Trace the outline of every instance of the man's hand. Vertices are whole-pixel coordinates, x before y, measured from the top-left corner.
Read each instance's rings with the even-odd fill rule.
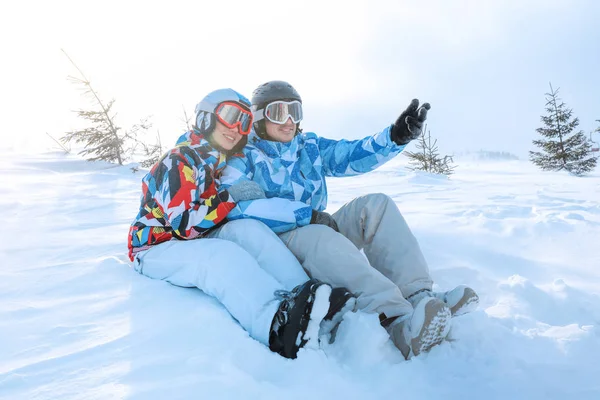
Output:
[[[330,214],[322,211],[318,211],[313,209],[310,224],[319,224],[328,226],[333,229],[337,232],[339,232],[338,226],[336,222]]]
[[[419,108],[419,100],[414,98],[406,110],[402,112],[392,127],[391,132],[391,138],[397,145],[404,145],[417,138],[421,135],[424,123],[427,117],[427,112],[431,107],[429,103],[423,103]]]
[[[236,183],[227,189],[228,192],[233,199],[235,203],[246,200],[251,200],[262,199],[266,198],[265,193],[258,183],[248,180],[244,180]]]

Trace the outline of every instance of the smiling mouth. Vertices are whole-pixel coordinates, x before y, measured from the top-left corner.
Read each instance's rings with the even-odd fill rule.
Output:
[[[235,138],[226,134],[223,134],[223,138],[224,137],[231,142],[234,142],[235,140]]]

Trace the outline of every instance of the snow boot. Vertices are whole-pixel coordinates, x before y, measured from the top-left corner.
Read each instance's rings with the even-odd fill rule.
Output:
[[[325,338],[329,335],[327,339],[329,343],[333,343],[335,339],[335,335],[338,327],[347,312],[352,312],[355,310],[356,302],[356,297],[347,289],[343,287],[337,287],[332,290],[329,300],[329,310],[320,325],[319,336],[321,339]]]
[[[407,298],[413,305],[425,297],[434,297],[441,300],[447,304],[451,311],[452,316],[459,316],[475,310],[479,303],[479,298],[476,292],[471,288],[465,285],[460,285],[450,291],[442,292],[432,292],[427,289],[425,289],[418,291]]]
[[[433,292],[433,296],[445,302],[451,310],[452,316],[457,316],[468,313],[477,309],[479,302],[479,297],[473,289],[465,285],[460,285],[455,288],[446,292]]]
[[[290,292],[282,290],[276,291],[275,295],[282,300],[273,320],[269,337],[269,349],[287,358],[295,359],[298,351],[302,347],[319,348],[318,331],[321,322],[328,312],[330,295],[332,290],[330,286],[315,279],[312,279],[296,287]]]
[[[407,360],[422,353],[427,352],[434,346],[440,344],[446,337],[450,331],[451,314],[450,310],[444,302],[434,297],[424,297],[415,306],[412,314],[397,318],[393,323],[386,328],[390,335],[393,342]]]

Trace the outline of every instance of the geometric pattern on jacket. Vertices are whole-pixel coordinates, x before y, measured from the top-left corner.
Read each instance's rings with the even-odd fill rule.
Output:
[[[325,177],[330,176],[337,177],[352,176],[372,171],[397,155],[406,147],[395,144],[390,138],[390,126],[379,132],[359,140],[333,140],[320,137],[311,132],[297,134],[292,141],[287,143],[276,142],[262,139],[253,131],[249,136],[248,143],[243,151],[245,157],[230,158],[221,178],[221,185],[226,188],[238,180],[247,179],[257,182],[265,192],[267,199],[238,202],[227,218],[231,220],[249,218],[261,220],[277,233],[284,232],[310,223],[312,210],[323,211],[327,205],[327,189]]]
[[[142,192],[140,208],[138,214],[130,227],[128,240],[129,256],[132,261],[134,254],[157,244],[174,239],[186,240],[198,238],[221,223],[235,204],[225,188],[217,189],[220,175],[226,164],[226,156],[212,147],[199,131],[192,130],[181,137],[176,147],[167,152],[160,159],[142,179]]]

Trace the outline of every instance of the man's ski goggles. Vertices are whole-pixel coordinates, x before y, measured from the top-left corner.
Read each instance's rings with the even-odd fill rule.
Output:
[[[253,121],[253,116],[251,112],[235,102],[224,102],[219,105],[215,111],[215,114],[219,122],[220,122],[228,128],[233,128],[238,127],[239,134],[246,135],[250,133]]]
[[[261,120],[263,117],[276,124],[282,125],[286,123],[289,117],[296,124],[302,121],[303,117],[302,105],[299,101],[296,100],[292,101],[276,101],[268,104],[264,109],[257,112],[255,116],[257,120]]]

